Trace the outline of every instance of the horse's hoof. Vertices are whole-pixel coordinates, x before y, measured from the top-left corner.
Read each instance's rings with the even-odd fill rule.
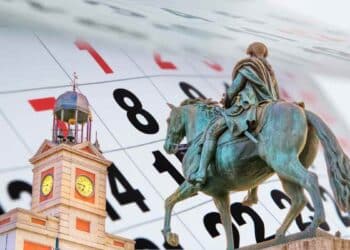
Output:
[[[174,247],[179,245],[179,239],[177,234],[175,233],[168,232],[166,235],[166,240],[169,245],[174,246]]]
[[[278,230],[277,231],[274,238],[276,241],[283,241],[283,240],[285,237],[286,232],[284,230],[283,232]]]
[[[274,239],[274,241],[278,244],[283,244],[287,242],[287,237],[286,239],[285,233],[280,233],[282,234],[276,233]]]
[[[319,227],[316,227],[311,224],[311,225],[308,226],[304,231],[305,235],[307,235],[307,237],[313,238],[311,237],[316,237],[317,228]]]

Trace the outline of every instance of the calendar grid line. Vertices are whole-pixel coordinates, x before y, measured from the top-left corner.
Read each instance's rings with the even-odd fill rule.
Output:
[[[138,63],[124,51],[122,50],[121,50],[125,56],[126,55],[129,59],[130,60],[131,60],[140,71],[146,76],[147,76],[147,75],[140,65],[138,65]],[[166,102],[168,102],[167,98],[165,96],[160,90],[153,82],[149,77],[146,77],[153,86]]]
[[[206,77],[201,75],[195,67],[187,58],[184,58],[184,59],[189,66],[190,64],[190,66],[193,70],[193,71],[197,72],[200,76],[201,79],[205,82],[207,82],[209,87],[216,92],[220,94],[220,93],[219,89],[215,88],[212,84],[211,81],[210,83]]]
[[[134,166],[145,179],[160,198],[164,201],[164,200],[161,194],[156,188],[153,184],[151,180],[147,177],[126,150],[123,150],[124,153]],[[96,111],[92,105],[90,105],[90,107],[103,125],[105,127],[112,137],[120,147],[124,146],[119,142],[115,136]],[[64,68],[54,56],[52,53],[49,53],[52,58],[53,56],[54,61],[59,64],[59,65],[61,69],[65,73],[68,78],[72,80],[70,76]],[[206,249],[204,247],[199,240],[194,236],[193,232],[186,227],[185,227],[189,232],[192,236],[202,248],[202,249]],[[42,45],[49,51],[48,47],[42,42]],[[180,218],[178,218],[181,223],[185,226],[183,220],[182,222]],[[82,91],[77,87],[77,88],[82,94]]]
[[[56,57],[53,54],[48,47],[40,38],[37,34],[33,31],[34,36],[38,39],[39,42],[49,54],[51,57],[61,69],[66,75],[69,79],[71,79],[70,75],[67,72],[63,67]]]
[[[114,149],[103,151],[101,151],[105,154],[112,153],[112,152],[116,152],[124,150],[132,149],[140,147],[149,145],[154,144],[165,141],[165,139],[158,139],[160,140],[156,140],[140,144],[134,145],[129,146],[120,148]]]
[[[202,248],[204,250],[206,249],[199,239],[195,235],[193,232],[183,220],[177,215],[175,215],[176,217],[185,228],[185,230],[186,228],[188,232],[189,231],[192,236]]]
[[[213,79],[217,78],[219,79],[223,77],[227,77],[227,75],[222,75],[218,76],[197,74],[171,74],[173,75],[165,74],[155,74],[157,75],[152,75],[138,76],[125,78],[102,81],[98,81],[85,83],[78,83],[77,86],[86,86],[104,84],[126,81],[134,80],[151,78],[164,77],[186,77],[199,78],[204,77],[209,78],[213,78]],[[61,85],[49,86],[33,88],[15,90],[1,91],[0,90],[0,95],[11,94],[26,92],[42,90],[54,89],[58,89],[68,87],[72,85],[70,84],[63,84]]]
[[[282,224],[283,223],[279,220],[278,219],[265,205],[262,201],[259,200],[258,203],[272,216],[281,226]],[[290,233],[290,230],[289,232],[287,228],[287,233]],[[277,183],[277,180],[276,181]]]
[[[18,131],[14,125],[8,118],[4,112],[3,112],[1,108],[0,109],[0,115],[9,126],[12,131],[14,132],[16,136],[23,145],[27,151],[28,153],[33,154],[33,152],[32,150],[20,133]]]
[[[26,165],[22,166],[16,166],[4,168],[0,169],[0,173],[6,173],[14,171],[17,171],[23,169],[30,168],[33,166],[29,165]]]

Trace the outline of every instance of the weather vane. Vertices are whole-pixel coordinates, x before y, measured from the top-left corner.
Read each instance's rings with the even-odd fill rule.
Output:
[[[73,91],[76,91],[76,87],[78,76],[76,72],[74,72],[73,75],[72,83],[73,87]]]

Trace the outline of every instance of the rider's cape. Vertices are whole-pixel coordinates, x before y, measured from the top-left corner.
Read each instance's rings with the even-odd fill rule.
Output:
[[[260,124],[259,119],[260,115],[264,110],[265,104],[278,100],[278,92],[277,83],[272,72],[268,68],[262,59],[251,57],[239,61],[233,70],[233,84],[235,79],[239,74],[243,75],[246,80],[242,89],[232,101],[232,105],[223,113],[227,124],[232,133],[237,136],[246,130],[251,130],[255,128]]]

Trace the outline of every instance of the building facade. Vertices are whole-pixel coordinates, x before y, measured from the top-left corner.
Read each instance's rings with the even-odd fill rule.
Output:
[[[0,250],[100,250],[124,249],[129,250],[134,249],[134,241],[122,237],[109,234],[105,232],[106,207],[106,186],[107,168],[112,164],[100,152],[98,143],[91,144],[91,118],[88,100],[74,89],[63,94],[57,99],[53,114],[53,126],[52,141],[45,140],[37,152],[30,160],[33,165],[32,201],[30,210],[16,208],[0,216]]]

